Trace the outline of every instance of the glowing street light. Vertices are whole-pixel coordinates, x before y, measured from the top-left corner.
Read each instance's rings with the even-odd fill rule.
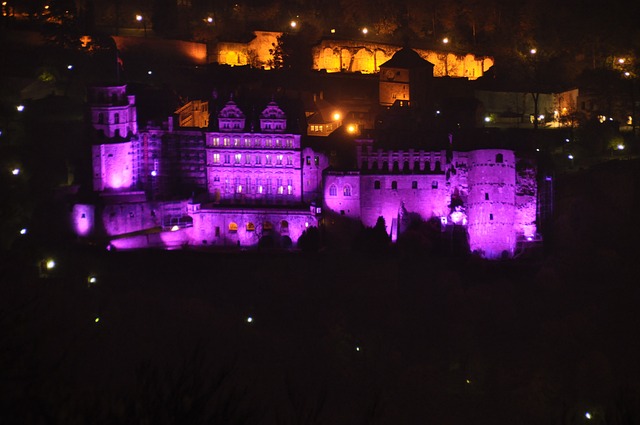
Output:
[[[367,35],[368,33],[368,28],[364,27],[363,29],[362,27],[362,31],[361,29],[363,35]]]
[[[23,112],[25,110],[25,106],[22,104],[16,106],[16,110],[19,112]]]
[[[585,412],[585,418],[589,420],[592,419],[592,416],[590,412]]]
[[[297,21],[293,20],[290,22],[290,26],[292,29],[296,29],[298,25]]]
[[[347,126],[347,132],[350,134],[354,134],[356,132],[357,128],[354,124],[351,124]]]
[[[69,70],[73,70],[73,68],[74,68],[72,64],[68,64],[70,65],[67,65],[67,69]]]
[[[618,62],[619,64],[623,64],[625,63],[625,59],[624,58],[620,58],[619,60],[618,58]]]
[[[336,33],[336,29],[334,28],[333,27],[330,31],[331,34],[335,34]]]
[[[214,20],[213,21],[213,17],[209,16],[206,18],[206,22],[210,24],[212,24]]]
[[[625,149],[625,146],[622,144],[618,144],[617,146],[617,150],[620,150],[621,151]]]
[[[567,157],[568,159],[573,161],[574,157],[572,154],[569,154]]]
[[[447,43],[448,45],[449,41],[448,37],[446,37],[442,39],[442,43],[446,45]]]
[[[26,235],[27,233],[27,228],[22,228],[21,230],[20,228],[19,234],[22,235]]]
[[[145,37],[147,36],[146,21],[142,15],[140,14],[136,14],[135,18],[137,22],[142,23]]]
[[[16,176],[20,174],[21,170],[19,168],[15,168],[11,170],[12,175]]]
[[[51,270],[55,268],[56,266],[56,264],[54,260],[52,259],[48,259],[45,264],[45,266],[47,270]]]
[[[248,323],[252,323],[253,322],[253,318],[250,316],[249,315],[246,319],[247,324]]]
[[[341,118],[341,114],[339,112],[335,112],[333,115],[334,122],[335,121],[339,121]]]
[[[136,21],[141,22],[143,19],[142,15],[138,14],[135,17]]]
[[[530,54],[535,55],[537,53],[537,49],[535,48],[533,48],[530,50]]]

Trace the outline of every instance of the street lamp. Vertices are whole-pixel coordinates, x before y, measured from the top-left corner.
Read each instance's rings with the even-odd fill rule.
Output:
[[[363,35],[367,35],[368,33],[368,28],[365,27],[361,30]]]
[[[137,22],[138,22],[142,23],[145,37],[147,36],[146,21],[142,15],[140,14],[136,14],[135,18]]]

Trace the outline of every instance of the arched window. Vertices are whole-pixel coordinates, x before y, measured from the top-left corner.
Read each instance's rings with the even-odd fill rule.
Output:
[[[254,223],[250,222],[249,221],[246,225],[246,231],[255,231],[255,227]]]
[[[263,230],[265,231],[269,231],[273,229],[273,224],[271,222],[267,221],[266,221],[264,222],[263,223]]]
[[[503,154],[497,154],[495,159],[496,163],[503,163]]]
[[[332,196],[337,196],[337,188],[336,186],[332,184],[330,187],[329,191],[329,195]]]
[[[281,230],[284,231],[288,231],[289,227],[289,223],[285,220],[282,220],[280,224],[281,226]]]
[[[343,196],[348,197],[352,196],[351,195],[351,186],[349,185],[345,185],[343,189]]]
[[[238,227],[237,223],[233,222],[230,222],[228,228],[230,233],[236,233],[238,229]]]

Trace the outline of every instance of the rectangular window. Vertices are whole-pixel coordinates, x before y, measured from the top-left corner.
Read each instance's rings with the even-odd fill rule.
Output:
[[[287,139],[286,142],[286,147],[289,148],[293,148],[293,140],[289,139]]]
[[[266,156],[265,154],[265,162],[267,165],[271,165],[271,155],[267,154]]]
[[[377,181],[374,181],[374,189],[375,189],[379,190],[381,187],[381,182],[379,180],[375,180]]]
[[[489,217],[490,220],[493,220],[493,214],[490,214]]]
[[[282,154],[278,154],[276,158],[277,159],[276,164],[278,165],[282,165],[283,156]]]
[[[229,154],[225,154],[224,157],[224,162],[225,164],[229,164],[230,162],[230,156]]]
[[[306,165],[311,165],[311,158],[312,157],[308,156],[306,158]]]
[[[213,163],[215,164],[219,164],[220,162],[220,154],[218,153],[214,153],[213,156]]]
[[[485,193],[485,200],[487,200],[488,202],[489,198],[489,194],[487,193]]]
[[[432,189],[438,189],[438,181],[432,181]]]
[[[416,181],[412,181],[412,189],[417,189],[418,187],[418,182]]]
[[[265,142],[265,147],[270,148],[272,147],[272,140],[270,139],[266,139]]]
[[[234,138],[234,147],[238,147],[240,146],[240,142],[239,138]]]
[[[229,147],[230,145],[230,139],[227,137],[226,136],[223,140],[223,144],[225,147]]]
[[[244,146],[246,147],[250,147],[251,145],[251,140],[249,138],[245,138],[244,141]]]
[[[291,155],[288,155],[287,158],[287,165],[293,165],[293,159]]]
[[[255,163],[256,165],[260,165],[261,163],[261,157],[260,155],[256,155],[255,158]]]
[[[319,156],[315,156],[314,158],[314,162],[316,166],[319,165]]]
[[[239,164],[241,161],[241,154],[237,153],[238,154],[235,154],[234,158],[235,160],[235,164]]]
[[[214,147],[218,147],[220,145],[220,141],[219,137],[215,137],[214,139],[213,137],[213,145]]]
[[[391,184],[391,189],[396,190],[397,190],[397,181],[392,181]]]

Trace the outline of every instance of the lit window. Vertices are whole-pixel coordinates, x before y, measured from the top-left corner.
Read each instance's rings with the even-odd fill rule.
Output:
[[[256,165],[260,165],[261,163],[261,157],[260,155],[256,155],[255,158],[255,163]]]
[[[293,148],[293,140],[291,139],[287,139],[286,142],[286,147],[289,148]]]
[[[240,140],[238,138],[234,138],[234,147],[236,147],[240,146]]]
[[[293,165],[293,159],[291,155],[288,155],[287,158],[287,165]]]
[[[220,162],[220,154],[218,153],[214,153],[213,156],[213,163],[215,164],[219,164]]]
[[[352,196],[351,195],[351,186],[349,185],[345,185],[343,189],[343,196],[348,197]]]
[[[263,192],[263,187],[262,185],[258,185],[257,188],[257,192],[260,194],[264,193]]]
[[[315,156],[314,158],[314,162],[316,166],[319,165],[319,156]]]
[[[234,222],[230,222],[228,228],[230,233],[236,233],[238,229],[238,225]]]
[[[337,187],[335,185],[331,185],[329,191],[329,195],[332,196],[337,196]]]
[[[267,221],[266,220],[263,224],[263,230],[267,231],[268,230],[272,230],[273,228],[273,224],[271,222]]]
[[[251,145],[251,140],[249,138],[245,138],[244,141],[244,146],[246,147],[250,147]]]
[[[311,158],[312,157],[308,156],[306,158],[306,165],[311,165]]]
[[[265,162],[267,165],[271,165],[271,155],[267,154],[266,156],[265,154]]]
[[[246,231],[255,231],[255,227],[254,223],[250,222],[249,221],[246,225]]]
[[[218,147],[220,145],[220,141],[219,137],[215,137],[214,139],[213,137],[213,145],[214,147]]]
[[[278,186],[277,193],[280,195],[284,194],[284,187],[282,186]]]
[[[265,139],[265,147],[271,148],[272,146],[272,140],[270,139]]]
[[[283,156],[282,154],[278,154],[276,158],[277,158],[277,165],[282,165]]]
[[[235,153],[235,163],[238,164],[241,162],[241,154],[237,153],[236,155]]]
[[[275,147],[276,145],[276,147],[280,147],[281,146],[281,142],[280,139],[276,139]]]
[[[242,193],[243,189],[243,186],[241,185],[237,185],[236,190],[237,193]]]

